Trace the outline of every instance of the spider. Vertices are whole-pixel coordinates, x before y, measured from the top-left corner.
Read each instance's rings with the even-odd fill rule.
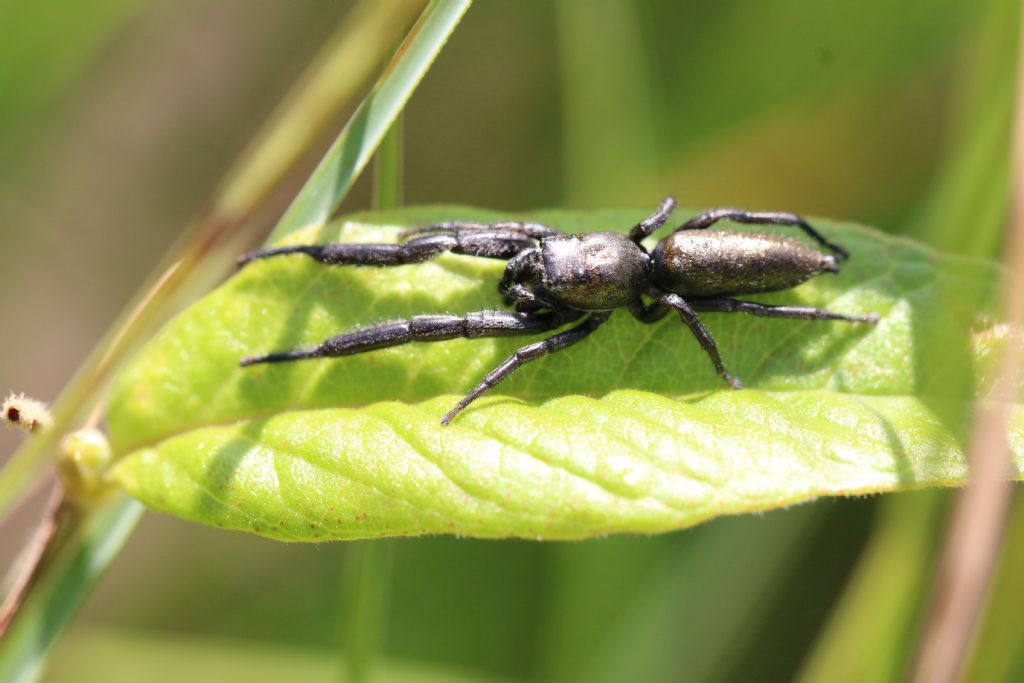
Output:
[[[576,344],[602,326],[616,309],[624,307],[641,323],[654,323],[674,310],[709,356],[719,376],[735,390],[743,384],[727,371],[714,341],[697,314],[701,312],[739,312],[758,316],[875,324],[877,315],[850,316],[812,307],[763,304],[731,297],[788,289],[822,273],[839,273],[839,262],[848,258],[848,251],[824,237],[799,216],[791,213],[746,211],[728,208],[712,209],[685,222],[648,252],[641,242],[666,223],[677,203],[668,196],[650,216],[633,227],[628,236],[609,232],[591,232],[569,235],[540,223],[513,221],[491,223],[447,222],[407,230],[399,244],[344,243],[290,246],[253,251],[239,259],[239,267],[256,260],[299,253],[329,265],[391,266],[421,262],[446,251],[509,261],[497,288],[513,311],[486,310],[460,315],[419,315],[341,334],[310,348],[288,350],[243,359],[240,366],[349,355],[412,342],[429,342],[465,338],[533,335],[553,331],[574,322],[573,327],[522,347],[494,369],[441,419],[446,426],[468,405],[526,363]],[[743,224],[771,224],[797,227],[830,253],[824,253],[799,240],[774,234],[706,230],[723,219]]]

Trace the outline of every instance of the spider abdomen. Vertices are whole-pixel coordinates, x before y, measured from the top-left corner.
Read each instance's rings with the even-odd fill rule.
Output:
[[[690,297],[721,296],[767,292],[791,288],[823,272],[838,272],[835,256],[822,253],[801,241],[773,234],[684,230],[668,236],[658,244],[653,254],[655,284],[666,290]]]
[[[542,241],[541,250],[543,265],[543,289],[561,304],[577,310],[594,311],[610,310],[624,306],[636,299],[649,288],[650,261],[648,255],[623,234],[605,232],[591,232],[574,235],[547,238]]]

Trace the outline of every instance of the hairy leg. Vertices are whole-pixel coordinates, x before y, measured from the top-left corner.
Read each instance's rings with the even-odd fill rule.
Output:
[[[627,306],[628,310],[639,322],[646,324],[650,324],[658,321],[664,318],[672,309],[659,302],[656,300],[650,304],[644,304],[642,300],[638,299]]]
[[[849,253],[842,247],[829,241],[797,214],[781,212],[753,212],[731,208],[718,208],[703,213],[685,222],[677,230],[692,230],[707,229],[717,222],[723,220],[729,220],[743,224],[774,225],[794,226],[798,228],[821,245],[831,250],[841,260],[848,259]]]
[[[403,231],[402,236],[406,239],[426,234],[448,233],[453,234],[494,231],[505,232],[513,232],[534,239],[540,239],[563,234],[560,230],[539,223],[516,221],[502,221],[488,224],[472,222],[452,221],[414,228]]]
[[[782,305],[771,305],[726,298],[707,298],[705,299],[691,299],[689,303],[695,310],[703,312],[740,312],[758,316],[796,319],[817,320],[834,320],[855,323],[861,323],[874,324],[878,322],[878,316],[874,314],[859,316],[851,316],[811,307],[806,307]]]
[[[569,310],[543,313],[518,313],[496,310],[486,310],[462,315],[420,315],[404,320],[393,321],[338,335],[310,348],[295,349],[246,358],[240,361],[240,366],[342,356],[415,342],[430,342],[461,338],[493,337],[527,335],[549,331],[579,318],[583,313]]]
[[[665,294],[657,299],[657,303],[661,304],[677,311],[681,319],[689,328],[712,361],[719,376],[733,388],[738,389],[742,388],[742,384],[739,379],[728,373],[713,338],[701,322],[694,308],[678,294]]]
[[[464,234],[451,234],[443,233],[421,236],[399,244],[363,243],[339,243],[323,245],[298,245],[256,250],[238,259],[239,268],[251,261],[298,253],[307,255],[320,262],[331,265],[392,266],[422,262],[447,251],[454,253],[500,259],[507,259],[524,250],[535,248],[535,242],[525,234],[508,231],[493,230]]]
[[[676,206],[676,200],[670,196],[664,199],[655,212],[632,228],[629,235],[631,240],[638,244],[657,230],[666,222]]]
[[[555,352],[583,340],[608,319],[610,312],[592,313],[577,326],[538,342],[522,347],[492,371],[464,398],[442,418],[441,423],[446,426],[471,403],[488,390],[492,388],[524,364]]]

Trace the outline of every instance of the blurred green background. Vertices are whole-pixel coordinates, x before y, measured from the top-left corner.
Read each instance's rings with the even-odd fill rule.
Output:
[[[853,220],[973,256],[998,258],[1003,228],[1019,8],[1012,0],[903,2],[649,0],[477,0],[405,111],[406,203],[461,203],[514,211],[548,207],[638,207],[638,217],[669,192],[690,208],[731,205]],[[382,665],[383,680],[600,681],[893,680],[905,670],[947,504],[946,493],[922,492],[880,499],[828,500],[766,515],[726,519],[662,537],[543,544],[438,538],[392,541],[394,561]],[[2,0],[0,4],[0,336],[0,387],[53,398],[351,6],[351,2],[216,0]],[[55,655],[47,680],[330,680],[335,666],[353,545],[296,546],[221,532],[149,514]],[[1010,609],[1024,581],[1024,513],[1015,510],[999,585],[969,672],[971,680],[1022,680],[1021,618]],[[0,553],[8,565],[39,512],[30,502],[3,525]],[[319,155],[317,150],[259,217],[269,227]],[[364,178],[343,210],[366,208],[370,192]],[[0,434],[1,458],[15,449],[18,435]]]

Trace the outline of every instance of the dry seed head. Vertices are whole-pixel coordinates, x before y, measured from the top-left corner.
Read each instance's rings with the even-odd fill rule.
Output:
[[[52,414],[44,403],[27,397],[23,394],[10,394],[3,403],[0,413],[4,422],[9,426],[19,428],[30,432],[46,428],[52,423]]]

